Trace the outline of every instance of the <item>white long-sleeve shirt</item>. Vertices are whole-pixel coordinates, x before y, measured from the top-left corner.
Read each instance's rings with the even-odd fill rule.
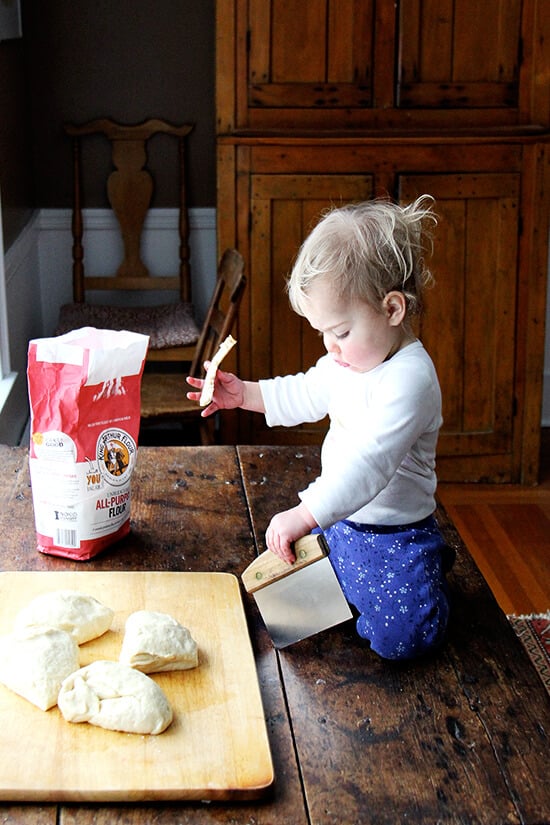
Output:
[[[322,474],[298,495],[323,530],[340,519],[346,519],[365,524],[388,525],[405,525],[422,519],[435,512],[435,453],[438,434],[441,423],[441,393],[434,365],[421,343],[415,341],[372,370],[360,374],[340,366],[328,355],[323,356],[308,372],[259,381],[266,412],[267,426],[288,426],[320,420],[329,414],[330,426],[321,450]]]

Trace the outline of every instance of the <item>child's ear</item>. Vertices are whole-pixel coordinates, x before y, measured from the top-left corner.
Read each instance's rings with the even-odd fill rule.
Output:
[[[385,297],[383,301],[383,308],[391,326],[398,326],[405,320],[407,308],[407,304],[406,299],[403,293],[398,291],[390,291]]]

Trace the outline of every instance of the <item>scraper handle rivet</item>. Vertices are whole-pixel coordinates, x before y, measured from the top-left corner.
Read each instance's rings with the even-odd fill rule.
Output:
[[[295,541],[293,548],[296,557],[295,561],[291,564],[279,557],[270,550],[266,550],[254,559],[242,573],[241,578],[247,592],[255,594],[258,590],[274,583],[327,556],[329,551],[324,538],[319,534],[309,534]]]

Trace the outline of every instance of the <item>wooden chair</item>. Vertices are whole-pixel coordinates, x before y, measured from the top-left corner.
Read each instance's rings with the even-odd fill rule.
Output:
[[[190,367],[189,374],[193,376],[204,374],[203,365],[205,360],[210,360],[220,344],[233,330],[246,283],[243,259],[239,252],[233,249],[227,249],[219,262],[216,284]],[[205,445],[215,443],[213,418],[201,418],[201,408],[196,402],[188,400],[185,393],[190,389],[181,373],[172,373],[164,376],[165,380],[160,384],[155,374],[145,370],[142,381],[142,424],[174,418],[183,426],[194,422],[199,428],[200,442]],[[176,415],[173,408],[177,408]]]
[[[109,119],[99,119],[79,126],[67,124],[64,131],[73,138],[73,303],[61,307],[56,335],[84,326],[112,329],[127,329],[148,334],[150,338],[147,360],[151,362],[191,362],[201,332],[193,314],[189,257],[189,226],[185,187],[185,140],[193,125],[175,126],[158,119],[151,119],[136,125],[119,124]],[[179,212],[179,260],[175,263],[173,275],[165,276],[151,275],[142,259],[142,233],[145,219],[150,206],[154,184],[150,171],[146,168],[148,140],[160,133],[175,138],[178,144]],[[123,246],[123,258],[115,273],[109,276],[86,274],[84,265],[83,176],[82,142],[85,137],[100,134],[110,141],[114,169],[108,177],[106,185],[109,202],[118,220]],[[152,299],[158,302],[150,307]]]

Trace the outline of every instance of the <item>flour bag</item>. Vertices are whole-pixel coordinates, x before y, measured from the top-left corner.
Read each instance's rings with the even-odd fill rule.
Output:
[[[141,382],[148,342],[148,336],[126,331],[111,331],[85,327],[54,338],[33,339],[29,342],[27,371],[31,418],[29,462],[37,538],[37,549],[41,552],[78,560],[89,559],[126,535],[130,528],[131,478],[136,463],[140,416]]]

